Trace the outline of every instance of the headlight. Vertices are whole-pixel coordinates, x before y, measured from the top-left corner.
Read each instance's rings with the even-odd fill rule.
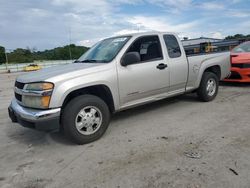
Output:
[[[26,84],[24,88],[25,90],[34,91],[40,91],[49,90],[53,89],[54,85],[52,83],[48,83],[47,82],[43,83],[36,83]]]
[[[45,109],[49,107],[49,105],[52,93],[54,86],[54,84],[45,82],[41,83],[34,83],[26,84],[24,87],[22,99],[22,102],[24,106],[34,108]]]

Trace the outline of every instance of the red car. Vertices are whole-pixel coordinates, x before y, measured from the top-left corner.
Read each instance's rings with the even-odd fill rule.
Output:
[[[229,78],[225,79],[225,81],[234,82],[249,82],[250,84],[250,41],[246,42],[245,42],[234,48],[231,52],[231,74]]]

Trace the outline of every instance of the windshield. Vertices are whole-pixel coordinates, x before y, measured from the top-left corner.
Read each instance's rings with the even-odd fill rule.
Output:
[[[106,63],[112,61],[122,48],[127,42],[128,41],[130,37],[128,36],[124,36],[126,37],[117,37],[105,39],[101,41],[95,45],[79,58],[76,62],[77,63],[85,62],[88,63]]]
[[[233,52],[238,53],[250,52],[250,42],[246,42],[244,43],[243,43],[233,49]]]

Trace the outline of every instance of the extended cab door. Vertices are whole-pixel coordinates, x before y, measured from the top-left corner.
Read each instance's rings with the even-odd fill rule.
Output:
[[[162,93],[167,93],[169,86],[169,69],[166,61],[163,56],[162,47],[159,36],[157,35],[152,35],[148,36],[144,36],[136,38],[128,48],[124,54],[131,52],[137,52],[140,57],[140,61],[131,65],[123,66],[119,62],[117,67],[118,69],[118,78],[120,98],[120,102],[122,107],[133,105],[138,103],[147,102],[148,100],[152,100],[152,97]]]
[[[185,52],[180,41],[175,35],[171,34],[164,34],[163,36],[165,44],[164,51],[165,49],[167,56],[168,54],[167,60],[169,68],[170,74],[170,83],[169,94],[181,93],[185,92],[186,82],[187,84],[188,72],[188,64]]]

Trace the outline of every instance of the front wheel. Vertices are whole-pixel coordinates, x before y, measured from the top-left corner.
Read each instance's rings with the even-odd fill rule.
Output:
[[[202,101],[207,102],[211,101],[217,96],[219,85],[219,79],[216,74],[215,74],[211,72],[204,72],[200,85],[197,91],[198,96]]]
[[[91,95],[83,95],[75,98],[70,101],[63,110],[62,117],[62,124],[64,129],[64,133],[74,142],[78,144],[84,144],[92,142],[100,138],[105,132],[109,124],[110,118],[110,113],[109,109],[107,105],[103,100],[98,97]]]

